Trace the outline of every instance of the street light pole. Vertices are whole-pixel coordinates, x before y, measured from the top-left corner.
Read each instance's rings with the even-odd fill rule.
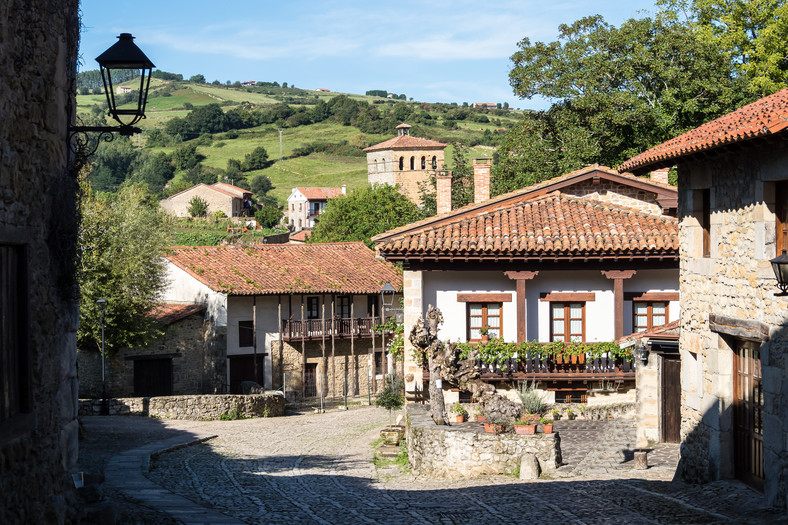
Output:
[[[107,299],[101,298],[96,301],[96,305],[101,309],[101,371],[102,393],[101,415],[109,415],[109,406],[106,392],[105,369],[105,312],[107,304]]]

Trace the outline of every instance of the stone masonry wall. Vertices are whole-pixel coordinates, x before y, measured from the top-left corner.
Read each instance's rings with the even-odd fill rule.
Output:
[[[132,398],[114,398],[109,400],[109,415],[146,415],[159,418],[195,420],[220,419],[222,415],[228,414],[232,410],[237,410],[245,417],[275,417],[284,415],[286,402],[282,395],[272,393],[268,394],[229,395],[166,396],[147,398],[140,397]],[[99,415],[101,410],[101,399],[79,399],[79,416]]]
[[[25,275],[15,281],[17,294],[0,286],[5,301],[19,301],[24,305],[15,311],[24,314],[19,324],[22,334],[18,377],[26,377],[30,383],[20,380],[19,386],[3,384],[10,391],[20,391],[23,404],[0,423],[0,524],[76,522],[74,490],[69,471],[76,463],[78,450],[77,393],[75,354],[78,317],[73,263],[76,240],[76,183],[68,165],[67,126],[73,117],[79,22],[77,0],[4,0],[0,5],[0,191],[0,248],[17,253]],[[15,352],[9,347],[3,347],[3,355]]]
[[[172,395],[181,395],[219,393],[226,377],[226,357],[220,346],[213,344],[211,323],[205,320],[202,314],[187,317],[168,326],[164,335],[152,341],[145,347],[123,348],[107,358],[106,365],[107,392],[109,397],[126,397],[135,395],[134,388],[134,358],[167,354],[176,354],[172,359]],[[78,350],[80,397],[101,397],[101,358],[98,352]]]
[[[558,434],[519,435],[514,433],[496,434],[487,434],[475,424],[472,429],[464,425],[447,426],[434,424],[424,407],[419,405],[408,405],[407,410],[409,423],[407,429],[408,456],[413,471],[418,475],[426,475],[438,478],[464,478],[487,474],[512,474],[519,468],[522,455],[533,454],[537,457],[542,473],[554,473],[561,462],[560,438]]]
[[[433,171],[431,159],[435,156],[438,169],[443,169],[445,164],[443,148],[428,149],[408,149],[386,150],[367,152],[368,172],[368,183],[373,184],[387,184],[391,185],[400,184],[402,193],[418,204],[420,200],[418,188],[418,183],[427,180]],[[421,156],[427,157],[426,170],[421,170]],[[415,157],[414,170],[410,170],[410,160],[411,156]],[[403,165],[403,170],[399,170],[399,158],[404,156]]]
[[[603,181],[599,183],[594,183],[588,181],[576,184],[562,190],[570,195],[589,198],[610,204],[613,204],[635,209],[647,213],[657,215],[661,215],[661,207],[656,200],[655,194],[620,184],[612,182]]]
[[[785,297],[776,297],[777,288],[769,262],[775,255],[774,180],[788,179],[788,149],[771,146],[763,149],[679,166],[680,266],[680,291],[682,299],[682,322],[680,344],[682,367],[682,454],[679,470],[685,481],[700,482],[733,477],[733,359],[735,342],[732,337],[709,330],[709,315],[713,313],[743,321],[763,323],[769,330],[768,341],[758,343],[762,367],[764,408],[763,435],[766,497],[771,504],[785,506],[788,475],[788,388],[785,357],[788,349],[788,302]],[[711,220],[711,257],[702,257],[702,231],[698,218],[701,207],[696,189],[710,188]]]

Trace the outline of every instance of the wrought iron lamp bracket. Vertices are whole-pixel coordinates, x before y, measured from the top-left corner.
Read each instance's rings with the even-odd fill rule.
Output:
[[[74,156],[74,173],[76,176],[87,163],[89,158],[94,155],[98,148],[100,142],[112,142],[117,134],[123,136],[130,136],[136,133],[140,133],[141,129],[136,127],[123,125],[115,127],[105,126],[70,126],[68,129],[68,145]]]

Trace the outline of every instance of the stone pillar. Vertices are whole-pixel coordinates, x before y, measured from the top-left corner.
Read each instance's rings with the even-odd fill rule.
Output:
[[[650,351],[647,365],[643,365],[639,363],[635,368],[636,376],[636,416],[637,436],[636,447],[645,448],[649,441],[659,442],[660,438],[660,409],[659,402],[661,385],[660,381],[659,366],[660,358],[656,353]],[[647,343],[647,339],[642,341]]]
[[[491,158],[481,158],[479,159],[473,159],[474,183],[474,203],[478,203],[490,199],[490,188]]]
[[[439,215],[450,212],[452,208],[451,194],[452,172],[448,170],[438,170],[436,173],[436,195],[437,215]]]
[[[404,362],[406,398],[409,402],[415,401],[417,392],[423,392],[422,365],[413,359],[413,346],[409,339],[410,331],[423,313],[423,303],[422,292],[423,276],[422,272],[405,270],[403,274],[404,316]]]
[[[623,280],[631,278],[636,274],[636,270],[614,270],[606,271],[602,270],[602,275],[614,281],[614,316],[615,320],[614,339],[618,339],[623,337],[623,328],[624,324],[623,313],[624,300],[623,287]]]
[[[532,279],[538,275],[539,271],[510,271],[504,273],[508,278],[516,281],[516,301],[517,323],[517,342],[520,343],[527,340],[527,319],[526,315],[527,311],[526,304],[526,281]]]

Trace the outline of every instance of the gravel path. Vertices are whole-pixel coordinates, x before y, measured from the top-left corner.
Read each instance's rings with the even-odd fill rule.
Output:
[[[631,460],[624,452],[634,438],[631,420],[576,422],[561,425],[562,449],[571,450],[556,479],[524,482],[509,476],[490,476],[469,480],[451,481],[416,478],[393,467],[376,468],[371,460],[379,429],[388,423],[388,412],[368,407],[322,414],[303,414],[279,418],[209,422],[163,421],[134,418],[87,418],[117,421],[126,431],[136,428],[129,440],[138,442],[142,436],[167,435],[179,430],[191,435],[217,434],[215,439],[160,455],[153,463],[148,479],[183,497],[245,523],[295,524],[302,523],[340,524],[355,523],[520,523],[546,515],[555,523],[587,524],[606,523],[777,523],[784,517],[778,512],[763,508],[762,497],[736,482],[720,482],[696,488],[672,481],[677,445],[660,446],[652,454],[654,467],[646,471],[632,471]],[[105,443],[113,451],[123,447],[122,430],[109,421],[100,423],[104,431],[111,427],[114,438]],[[100,429],[90,421],[85,428],[95,433]]]

